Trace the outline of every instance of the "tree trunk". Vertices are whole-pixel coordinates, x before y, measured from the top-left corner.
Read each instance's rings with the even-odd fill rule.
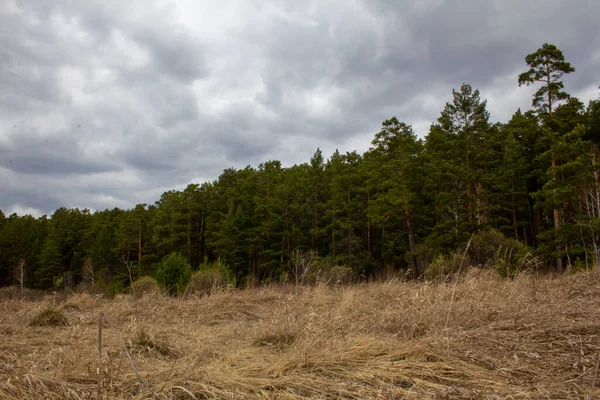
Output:
[[[370,225],[370,221],[367,216],[367,248],[369,253],[371,253],[371,236]],[[369,206],[370,200],[370,196],[368,192],[367,195],[367,211]]]
[[[410,210],[408,202],[405,202],[405,221],[407,229],[408,236],[409,242],[409,247],[411,254],[411,269],[414,280],[418,278],[420,274],[417,267],[417,263],[415,251],[415,243],[412,226]]]
[[[191,235],[192,228],[191,227],[191,215],[188,215],[187,222],[187,236],[188,256],[188,262],[192,264],[192,256]]]
[[[204,224],[205,214],[203,210],[201,215],[200,230],[200,244],[199,242],[200,250],[200,263],[204,263],[204,260],[206,256],[205,251],[204,227]]]
[[[311,236],[311,244],[312,250],[315,250],[316,243],[316,233],[318,226],[318,192],[316,186],[314,190],[315,195],[315,199],[313,205],[313,232]]]
[[[472,202],[471,191],[470,168],[469,145],[468,136],[466,139],[466,148],[465,146],[466,154],[466,166],[467,182],[467,186],[468,216],[469,224],[471,225],[473,221],[472,214]]]
[[[143,220],[139,219],[138,224],[138,269],[141,267],[142,263],[142,221]]]
[[[533,225],[533,229],[532,242],[534,246],[537,246],[537,238],[541,232],[542,218],[541,213],[541,209],[539,208],[535,208],[534,206],[533,211],[533,218],[534,216]]]
[[[554,229],[555,229],[556,239],[555,250],[557,254],[556,258],[557,270],[561,274],[563,271],[563,266],[562,259],[560,256],[560,252],[561,248],[558,242],[558,236],[560,225],[560,213],[558,207],[555,205],[553,209]],[[556,162],[553,156],[552,163],[552,167],[555,172]],[[553,179],[556,179],[555,175]]]
[[[512,181],[512,191],[511,195],[512,199],[513,222],[513,225],[515,233],[515,238],[518,242],[519,238],[518,231],[517,217],[516,212],[516,205],[514,183],[514,178]]]
[[[335,217],[336,216],[332,215],[332,242],[331,249],[332,257],[335,257]]]
[[[558,242],[557,240],[556,245],[555,249],[557,254],[556,262],[557,266],[557,271],[560,273],[564,272],[563,271],[563,266],[562,259],[560,256],[561,245]],[[558,241],[558,234],[560,226],[559,209],[555,207],[553,210],[554,226],[555,231],[556,235],[556,241],[557,239]]]
[[[547,78],[546,83],[548,90],[548,113],[550,117],[552,114],[552,106],[551,89],[550,91],[551,83],[551,77],[550,64],[546,64],[547,72]]]

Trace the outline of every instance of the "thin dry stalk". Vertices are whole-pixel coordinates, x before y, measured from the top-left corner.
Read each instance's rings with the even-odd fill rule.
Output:
[[[131,367],[140,383],[149,391],[150,391],[155,399],[159,400],[159,397],[149,385],[149,384],[142,379],[138,371],[135,366],[131,355],[125,343],[122,339],[120,334],[113,326],[103,313],[101,311],[100,315],[109,326],[114,333],[122,347],[125,352],[127,358]]]
[[[98,322],[98,372],[97,395],[97,400],[100,400],[101,392],[102,370],[102,335],[103,315],[100,311]]]
[[[464,261],[474,235],[473,232],[468,242],[463,254],[459,268],[458,273],[453,286],[453,289],[447,314],[444,329],[447,330],[448,325],[453,305],[457,287],[458,283],[458,277],[460,277]],[[447,338],[447,351],[449,354],[449,338]]]

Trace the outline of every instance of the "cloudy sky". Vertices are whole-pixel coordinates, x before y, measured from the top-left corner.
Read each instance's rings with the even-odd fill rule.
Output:
[[[600,61],[600,2],[595,0],[273,0],[2,0],[0,8],[0,209],[8,213],[50,213],[60,206],[101,209],[155,202],[164,191],[214,179],[227,167],[255,166],[266,160],[280,160],[287,166],[307,161],[319,146],[328,157],[335,149],[364,152],[384,119],[394,116],[410,124],[422,138],[451,96],[452,89],[469,82],[486,98],[493,120],[506,121],[518,107],[529,108],[534,88],[518,88],[517,75],[527,69],[523,58],[546,42],[557,45],[577,70],[566,81],[567,90],[585,102],[598,96]]]

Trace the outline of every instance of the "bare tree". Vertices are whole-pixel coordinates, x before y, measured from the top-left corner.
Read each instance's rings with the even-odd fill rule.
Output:
[[[129,279],[130,286],[133,286],[133,264],[134,264],[130,257],[130,253],[128,250],[127,254],[123,255],[121,258],[121,262],[125,264],[127,270],[127,274]]]
[[[297,295],[298,289],[300,285],[302,285],[307,274],[311,269],[317,254],[315,251],[304,252],[298,249],[297,249],[292,252],[288,264],[288,268],[294,277],[295,283],[295,291]]]
[[[82,278],[84,282],[86,282],[92,286],[96,285],[95,284],[93,263],[91,259],[87,259],[84,263],[82,269]]]

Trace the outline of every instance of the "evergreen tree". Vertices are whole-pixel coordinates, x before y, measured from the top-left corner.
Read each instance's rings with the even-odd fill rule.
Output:
[[[538,170],[536,158],[537,142],[540,130],[537,116],[530,112],[523,114],[520,109],[513,116],[510,121],[501,128],[501,134],[504,138],[502,162],[501,168],[497,171],[497,184],[499,188],[497,219],[498,223],[495,227],[509,237],[511,236],[527,245],[533,246],[540,231],[541,219],[539,215],[539,209],[535,208],[531,194],[540,189],[541,185],[538,180]]]
[[[370,186],[377,188],[367,210],[369,218],[375,226],[381,229],[380,244],[380,261],[385,264],[404,266],[405,256],[408,260],[408,265],[415,277],[419,275],[416,259],[416,239],[413,224],[418,182],[417,168],[421,154],[421,146],[410,126],[400,122],[395,117],[383,122],[381,131],[375,135],[372,144],[370,162]]]
[[[519,75],[518,81],[520,86],[524,84],[529,85],[538,82],[543,84],[534,95],[532,103],[533,107],[537,109],[543,119],[546,130],[544,132],[550,142],[557,143],[556,134],[551,129],[557,125],[557,119],[552,117],[555,106],[559,101],[568,99],[570,97],[564,90],[564,84],[560,78],[576,70],[566,61],[562,51],[552,44],[545,43],[542,47],[535,52],[526,56],[526,63],[530,66],[529,70]],[[552,213],[556,237],[560,229],[560,208],[554,207]],[[553,155],[550,159],[551,171],[556,174],[557,160]],[[562,271],[563,267],[562,259],[557,256],[556,261],[557,270]],[[558,242],[554,253],[559,254]],[[552,175],[551,180],[556,181],[557,177]],[[554,151],[545,154],[556,155]],[[545,187],[556,187],[556,185],[549,185]],[[549,197],[556,197],[555,195]]]
[[[477,226],[487,224],[489,219],[490,209],[489,190],[490,180],[486,175],[490,160],[497,156],[491,153],[489,114],[486,108],[486,101],[480,99],[479,91],[464,83],[459,91],[453,90],[453,101],[447,103],[438,120],[438,124],[432,125],[425,144],[426,154],[425,158],[428,190],[434,205],[435,225],[428,239],[429,244],[437,252],[454,248],[463,243]]]
[[[535,52],[526,56],[526,63],[530,66],[529,70],[520,74],[518,80],[519,86],[533,84],[538,82],[543,84],[534,95],[532,102],[533,107],[543,113],[551,115],[555,105],[560,101],[568,99],[569,95],[564,91],[564,84],[561,79],[564,75],[576,71],[566,60],[561,50],[554,45],[546,43]]]

